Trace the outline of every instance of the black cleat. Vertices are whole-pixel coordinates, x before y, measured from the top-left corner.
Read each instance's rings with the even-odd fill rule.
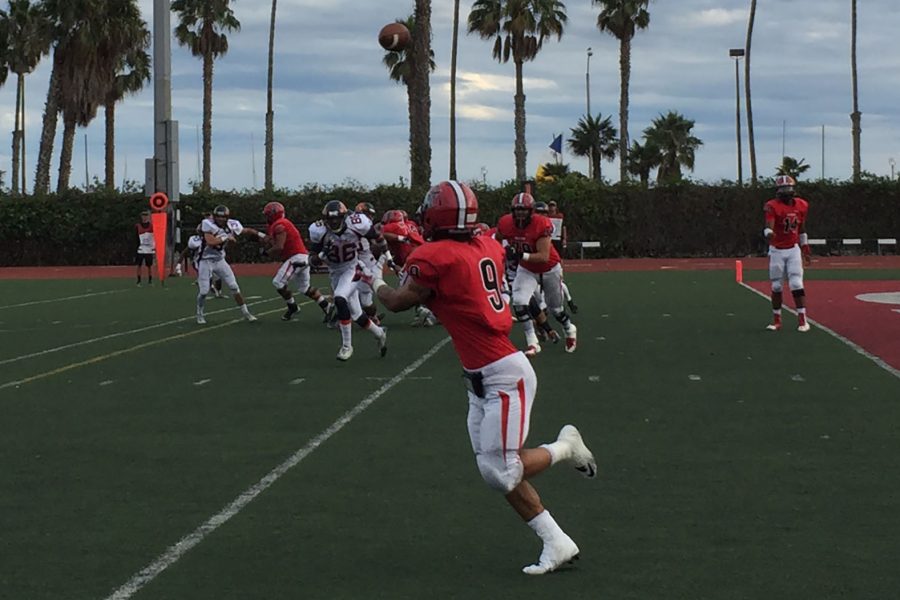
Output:
[[[281,317],[283,321],[290,321],[295,313],[299,312],[299,308],[296,303],[294,304],[288,304],[286,312]]]

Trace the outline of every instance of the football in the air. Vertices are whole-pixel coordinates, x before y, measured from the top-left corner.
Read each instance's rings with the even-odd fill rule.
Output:
[[[379,34],[379,43],[385,50],[392,51],[401,51],[405,49],[409,43],[411,37],[408,28],[401,23],[394,22],[386,25],[382,28]]]

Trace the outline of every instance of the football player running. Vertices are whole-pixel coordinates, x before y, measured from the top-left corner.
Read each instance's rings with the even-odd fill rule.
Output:
[[[397,210],[388,210],[382,217],[382,235],[387,243],[396,266],[403,267],[408,256],[418,247],[424,244],[425,242],[416,224],[407,217],[405,211]],[[419,306],[415,308],[416,316],[412,323],[414,327],[422,326],[429,327],[436,325],[438,320],[430,310],[423,306]]]
[[[360,239],[359,246],[358,259],[364,269],[371,271],[377,267],[382,268],[392,258],[388,250],[388,246],[380,234],[373,239],[364,237]],[[364,313],[377,325],[381,324],[377,312],[374,296],[368,286],[360,283],[359,295],[361,307]],[[354,209],[354,214],[365,215],[373,224],[377,234],[379,226],[375,224],[376,209],[371,202],[359,202]]]
[[[575,314],[578,312],[578,308],[572,297],[569,289],[564,279],[564,273],[563,275],[561,284],[564,297],[567,305],[572,313]],[[542,201],[537,201],[534,206],[534,212],[544,216],[551,220],[552,224],[552,218],[550,212],[550,206],[546,203]],[[552,237],[550,242],[553,243]]]
[[[278,202],[268,202],[263,210],[268,223],[266,240],[267,244],[266,253],[273,258],[279,258],[283,261],[272,281],[278,293],[285,301],[287,306],[286,311],[282,316],[282,320],[289,320],[300,310],[292,293],[291,287],[315,301],[322,310],[327,314],[330,304],[328,298],[322,295],[317,288],[310,286],[310,277],[309,254],[297,228],[285,215],[284,206]]]
[[[558,253],[551,243],[552,225],[548,218],[534,213],[534,199],[528,192],[516,194],[511,204],[511,212],[500,217],[495,235],[497,240],[509,242],[506,251],[508,260],[518,262],[512,286],[513,311],[515,318],[524,324],[529,354],[533,355],[541,350],[537,337],[529,323],[533,318],[551,336],[555,333],[541,316],[540,305],[533,300],[537,291],[542,290],[550,311],[563,327],[566,335],[566,352],[574,352],[577,344],[577,329],[565,311],[562,287],[562,270]]]
[[[197,324],[206,324],[204,311],[206,297],[210,290],[210,281],[213,276],[218,276],[232,292],[235,301],[245,319],[252,322],[258,319],[249,312],[232,269],[225,259],[225,250],[227,243],[236,241],[239,235],[257,236],[262,239],[266,235],[251,228],[245,227],[237,220],[230,218],[230,211],[227,206],[217,205],[213,211],[211,218],[201,221],[199,234],[203,236],[198,263]]]
[[[547,573],[577,557],[580,549],[555,521],[528,480],[558,462],[570,462],[586,477],[596,476],[596,462],[573,425],[564,425],[556,441],[536,448],[524,448],[537,386],[536,375],[527,358],[513,346],[508,337],[512,325],[511,314],[501,295],[504,249],[490,237],[475,234],[478,207],[475,193],[463,183],[445,181],[430,189],[422,204],[423,234],[430,242],[415,249],[406,262],[406,278],[397,290],[387,286],[378,270],[365,278],[379,298],[390,311],[402,311],[422,303],[432,309],[447,329],[463,367],[468,389],[468,430],[477,465],[484,480],[490,487],[504,494],[507,501],[543,542],[543,549],[537,562],[523,568],[524,573],[535,575]]]
[[[773,317],[772,323],[767,326],[767,330],[778,331],[782,326],[781,316],[783,280],[786,276],[794,299],[798,317],[798,331],[806,332],[811,329],[807,321],[805,293],[803,278],[804,272],[803,265],[811,263],[811,255],[806,228],[808,209],[808,203],[805,199],[795,196],[795,180],[786,174],[776,177],[776,198],[768,200],[764,206],[765,220],[764,236],[769,245],[769,273],[771,284],[771,298]]]
[[[373,322],[362,310],[359,295],[360,284],[354,279],[359,263],[358,255],[361,247],[361,240],[376,240],[378,235],[370,218],[364,214],[350,213],[342,202],[334,200],[324,206],[321,220],[310,225],[309,230],[312,251],[317,259],[325,263],[329,271],[333,296],[342,342],[337,359],[343,361],[349,360],[353,353],[351,325],[352,321],[372,333],[378,344],[380,355],[384,356],[387,351],[387,331]]]

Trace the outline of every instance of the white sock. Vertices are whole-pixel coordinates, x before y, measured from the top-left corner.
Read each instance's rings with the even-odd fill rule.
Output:
[[[572,454],[572,447],[566,442],[558,440],[554,442],[540,445],[539,447],[545,449],[550,453],[551,459],[551,466],[557,464],[558,462],[568,460]]]
[[[287,300],[286,301],[287,305],[295,305],[296,303],[296,301],[294,297],[293,296]]]
[[[352,342],[351,321],[339,321],[339,327],[340,331],[342,340],[342,345],[346,347],[352,346]]]
[[[196,305],[197,303],[197,310],[198,314],[203,314],[205,305],[205,295],[199,294],[198,293]]]
[[[564,282],[561,283],[564,295],[565,300],[569,303],[572,299],[572,297],[569,291],[568,287]]]
[[[535,331],[534,321],[530,319],[527,321],[522,322],[523,329],[525,334],[526,343],[529,345],[537,345],[538,341]]]
[[[383,329],[373,321],[371,319],[367,328],[366,329],[372,333],[376,337],[381,337],[383,334]]]
[[[250,315],[250,313],[249,309],[246,304],[240,304],[240,309],[243,315]]]
[[[560,537],[566,535],[556,522],[548,510],[545,509],[534,518],[527,522],[528,525],[546,544]]]

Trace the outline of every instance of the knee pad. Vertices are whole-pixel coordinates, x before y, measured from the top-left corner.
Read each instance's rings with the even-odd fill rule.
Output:
[[[772,280],[771,283],[771,288],[773,292],[778,293],[782,292],[783,288],[783,282],[780,278],[779,280]]]
[[[789,286],[792,291],[803,290],[803,280],[802,275],[797,274],[789,275]]]
[[[560,308],[553,311],[554,316],[557,321],[561,324],[565,325],[570,322],[570,316],[566,313],[564,309]]]
[[[801,287],[801,288],[792,290],[792,295],[795,299],[805,297],[805,290]]]
[[[495,455],[480,455],[475,458],[481,475],[483,479],[489,487],[504,494],[508,494],[521,482],[523,474],[523,468],[521,462],[518,461],[513,464],[509,464],[503,459],[502,455],[497,454]]]
[[[513,305],[513,311],[514,315],[519,322],[523,322],[527,321],[531,319],[531,317],[528,306],[520,305]]]
[[[351,320],[351,313],[349,305],[347,301],[344,297],[335,297],[334,302],[336,308],[336,312],[339,319],[343,321]]]
[[[528,309],[530,316],[533,318],[537,318],[542,311],[541,305],[539,301],[538,301],[533,295],[529,301]]]

